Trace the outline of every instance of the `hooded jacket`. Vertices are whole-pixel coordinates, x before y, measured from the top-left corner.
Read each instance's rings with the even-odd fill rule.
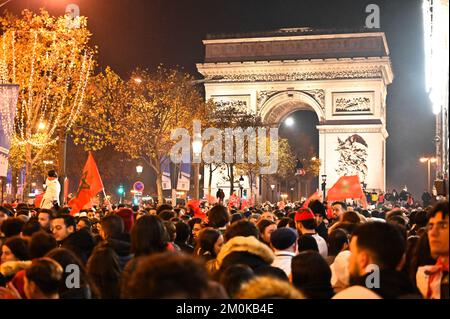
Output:
[[[130,253],[131,247],[131,243],[123,238],[108,238],[106,241],[107,245],[113,249],[118,256],[119,260],[120,269],[123,270],[128,262],[132,259],[133,255]]]
[[[218,271],[225,269],[229,266],[236,264],[242,264],[247,265],[255,271],[260,271],[264,268],[275,268],[270,266],[273,262],[275,258],[274,254],[268,246],[261,242],[253,236],[246,237],[238,236],[231,239],[223,245],[216,259],[210,262],[207,267],[211,272]]]

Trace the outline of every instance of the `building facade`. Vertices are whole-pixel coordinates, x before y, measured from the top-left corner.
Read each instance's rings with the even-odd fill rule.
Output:
[[[394,81],[387,42],[383,32],[330,32],[302,28],[298,29],[284,29],[269,33],[231,36],[215,36],[203,41],[205,48],[205,62],[197,65],[198,71],[207,79],[212,79],[205,84],[206,99],[212,99],[218,105],[240,105],[259,115],[266,124],[277,128],[291,114],[298,110],[311,110],[317,115],[319,136],[319,156],[322,163],[320,175],[326,175],[328,189],[343,175],[359,175],[361,181],[369,189],[384,191],[386,186],[386,141],[388,134],[386,127],[386,104],[387,88]],[[212,194],[220,187],[227,193],[229,183],[223,177],[224,171],[217,170],[213,175]],[[269,197],[264,186],[258,181],[252,187],[257,200]],[[251,186],[245,177],[244,188],[248,190]],[[209,173],[205,171],[205,185],[208,185]]]

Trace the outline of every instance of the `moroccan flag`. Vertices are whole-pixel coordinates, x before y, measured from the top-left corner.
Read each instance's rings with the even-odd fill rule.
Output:
[[[81,179],[76,196],[76,197],[69,202],[69,206],[72,208],[71,213],[72,215],[82,210],[84,206],[90,202],[92,198],[96,196],[104,188],[98,169],[91,152],[89,152],[88,158],[86,163],[84,167]]]
[[[344,200],[348,198],[357,199],[366,199],[360,183],[358,176],[344,176],[339,178],[339,179],[327,193],[327,201],[335,201]]]

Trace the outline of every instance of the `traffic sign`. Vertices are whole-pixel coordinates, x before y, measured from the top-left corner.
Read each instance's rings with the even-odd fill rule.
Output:
[[[133,187],[134,191],[141,193],[144,191],[144,183],[139,181],[135,183],[134,183]]]

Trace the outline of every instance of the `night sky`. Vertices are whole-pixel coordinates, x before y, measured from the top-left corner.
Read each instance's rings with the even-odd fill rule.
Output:
[[[387,115],[389,138],[387,144],[387,170],[388,188],[400,188],[406,185],[413,194],[420,195],[426,187],[426,167],[418,162],[421,156],[434,153],[434,118],[424,88],[424,64],[421,1],[411,0],[371,0],[367,1],[327,0],[264,1],[260,0],[202,0],[198,1],[152,0],[14,0],[4,8],[16,13],[26,8],[36,10],[40,7],[44,7],[55,15],[63,14],[68,3],[78,4],[82,15],[89,17],[89,28],[93,33],[93,43],[99,46],[98,62],[102,70],[108,65],[124,77],[129,76],[131,70],[138,66],[150,69],[161,63],[170,66],[179,66],[198,77],[194,64],[204,61],[204,49],[201,41],[210,33],[234,33],[273,30],[280,28],[304,27],[323,28],[361,28],[365,23],[365,7],[371,3],[379,4],[381,13],[381,30],[386,34],[395,76],[394,82],[388,89]]]

